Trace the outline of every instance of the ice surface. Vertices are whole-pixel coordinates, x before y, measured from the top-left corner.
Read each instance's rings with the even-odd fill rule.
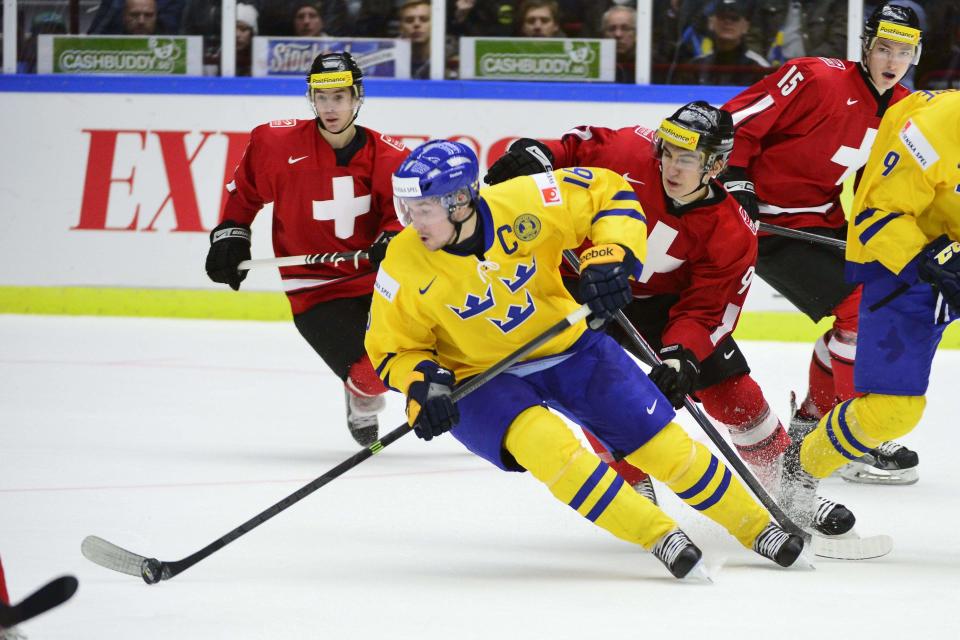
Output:
[[[449,436],[425,444],[411,435],[169,582],[153,586],[91,564],[80,555],[81,539],[92,533],[138,553],[173,561],[194,552],[340,462],[357,450],[344,425],[342,388],[288,323],[36,317],[0,315],[0,549],[12,598],[16,601],[58,574],[75,573],[81,586],[73,601],[22,626],[32,640],[192,638],[537,639],[604,637],[739,638],[881,637],[952,638],[960,636],[956,488],[960,482],[955,418],[960,351],[941,351],[935,362],[927,412],[921,427],[903,441],[921,454],[920,483],[905,488],[853,485],[830,478],[821,492],[855,510],[861,534],[888,533],[895,538],[894,552],[883,559],[860,562],[818,560],[816,571],[782,570],[747,550],[658,485],[664,506],[704,550],[714,585],[678,584],[652,556],[597,529],[556,501],[530,476],[500,472],[466,452]],[[747,342],[743,349],[774,408],[786,419],[789,390],[805,383],[810,345]],[[403,422],[400,397],[390,397],[384,431]],[[693,422],[681,415],[681,422],[705,442]]]

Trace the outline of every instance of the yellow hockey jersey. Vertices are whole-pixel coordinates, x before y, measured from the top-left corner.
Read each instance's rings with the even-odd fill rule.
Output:
[[[884,117],[855,195],[853,207],[854,216],[848,228],[846,255],[848,280],[866,281],[887,270],[910,282],[916,281],[916,268],[910,263],[931,240],[945,233],[953,240],[960,240],[960,91],[918,91],[890,108]]]
[[[414,228],[407,228],[392,240],[377,276],[365,344],[374,367],[387,385],[406,394],[409,377],[418,363],[429,359],[454,372],[458,380],[476,375],[525,344],[578,307],[562,283],[559,266],[563,249],[575,249],[588,237],[596,244],[618,243],[631,249],[638,260],[633,276],[640,274],[646,250],[646,219],[632,187],[619,175],[607,169],[574,167],[510,180],[481,190],[476,213],[483,232],[484,259],[425,249]],[[529,360],[559,353],[569,348],[587,329],[583,320],[532,353]]]

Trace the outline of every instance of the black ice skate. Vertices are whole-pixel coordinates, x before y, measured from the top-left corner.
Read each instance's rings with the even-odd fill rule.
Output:
[[[823,535],[835,536],[847,533],[854,527],[856,519],[853,513],[843,505],[817,495],[812,527],[815,531]]]
[[[650,478],[648,477],[643,480],[641,480],[632,485],[634,490],[640,495],[646,498],[656,506],[658,503],[654,487]]]
[[[753,542],[753,550],[783,567],[791,567],[803,551],[804,543],[801,537],[786,532],[774,522],[770,522]]]
[[[901,485],[915,484],[918,480],[918,454],[903,445],[892,440],[881,444],[864,456],[840,469],[839,474],[844,480],[855,483]]]
[[[383,395],[373,396],[358,396],[345,387],[347,421],[350,432],[355,441],[361,446],[366,447],[372,444],[377,440],[379,427],[377,413],[383,410],[386,404]]]
[[[661,560],[674,577],[681,579],[700,579],[711,580],[701,562],[702,553],[698,547],[688,538],[684,532],[677,528],[669,532],[662,537],[657,542],[652,550],[653,555]]]

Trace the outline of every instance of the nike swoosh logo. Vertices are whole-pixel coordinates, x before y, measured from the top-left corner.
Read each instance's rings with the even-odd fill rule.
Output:
[[[436,279],[436,275],[425,287],[419,289],[420,294],[424,294],[429,290]]]
[[[648,407],[646,407],[646,411],[650,416],[655,410],[658,402],[657,398],[652,405]]]
[[[728,352],[723,354],[724,359],[729,359],[734,355],[735,351],[736,350],[732,350]]]
[[[292,165],[308,157],[309,157],[309,155],[305,155],[305,156],[295,158],[292,156],[288,157],[288,164]]]
[[[645,183],[641,181],[633,179],[629,177],[629,172],[622,174],[622,176],[626,181],[637,184],[644,185]]]
[[[855,99],[847,99],[846,103],[849,107],[850,106],[857,103],[859,101]]]

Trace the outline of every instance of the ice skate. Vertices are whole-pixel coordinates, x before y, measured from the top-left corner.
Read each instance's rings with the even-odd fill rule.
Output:
[[[654,487],[650,478],[648,477],[637,482],[632,485],[635,491],[640,495],[647,499],[655,505],[659,504],[658,503]]]
[[[345,387],[346,409],[348,427],[353,438],[359,445],[366,447],[372,444],[377,440],[379,426],[377,414],[385,408],[386,404],[383,394],[375,396],[363,396],[357,395]]]
[[[669,532],[662,537],[657,542],[652,550],[653,555],[663,562],[672,575],[677,578],[692,580],[697,579],[711,581],[701,560],[702,552],[687,536],[683,531],[678,528]]]
[[[853,513],[843,505],[817,495],[815,499],[815,508],[812,525],[813,530],[823,535],[834,536],[845,534],[853,529],[856,519]]]
[[[873,484],[904,485],[915,484],[918,480],[918,465],[919,461],[917,453],[901,444],[894,441],[889,441],[881,444],[867,454],[843,467],[837,472],[844,480],[855,483]]]
[[[819,480],[805,471],[800,462],[800,450],[803,438],[795,438],[783,455],[779,497],[784,510],[797,525],[805,529],[811,529],[814,525],[814,520],[818,510],[818,503],[816,493]]]
[[[753,550],[783,567],[791,567],[802,552],[804,547],[803,539],[796,535],[790,534],[771,521],[756,538],[753,543]]]
[[[27,640],[27,636],[21,632],[15,627],[9,628],[0,628],[0,640]]]

